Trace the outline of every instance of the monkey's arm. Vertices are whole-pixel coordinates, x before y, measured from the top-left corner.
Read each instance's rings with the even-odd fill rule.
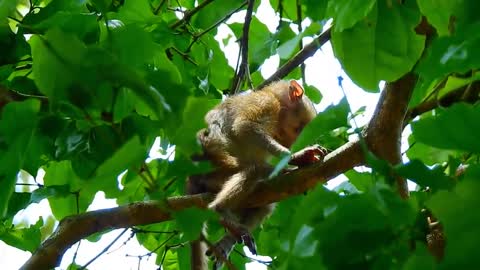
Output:
[[[267,152],[275,156],[291,155],[290,150],[282,145],[273,138],[265,128],[265,124],[260,123],[253,121],[242,119],[236,119],[232,127],[232,131],[234,136],[237,140],[242,142],[247,149],[252,146],[263,148]]]

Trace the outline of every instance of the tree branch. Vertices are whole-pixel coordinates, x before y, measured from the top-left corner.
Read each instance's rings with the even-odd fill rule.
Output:
[[[404,126],[406,125],[417,116],[430,111],[439,107],[448,107],[457,102],[462,101],[473,104],[479,100],[480,86],[480,82],[473,82],[473,83],[450,92],[438,99],[434,98],[423,102],[413,108],[409,109],[406,114],[404,122]],[[465,94],[468,92],[468,95]]]
[[[255,0],[248,0],[248,5],[244,23],[243,28],[242,37],[240,42],[240,46],[241,62],[239,66],[237,62],[238,71],[233,80],[231,89],[230,90],[230,94],[234,94],[237,93],[246,78],[251,83],[249,67],[248,52],[249,48],[248,44],[249,40],[249,31],[252,18],[254,3]]]
[[[401,163],[401,134],[404,126],[403,123],[407,110],[408,104],[416,82],[416,77],[411,71],[398,80],[394,82],[386,84],[385,88],[382,92],[378,103],[372,118],[369,123],[364,133],[366,142],[369,150],[379,157],[386,160],[392,164],[396,164]],[[406,180],[395,176],[398,192],[402,198],[408,198],[408,189]]]
[[[21,269],[50,269],[58,266],[64,253],[71,246],[81,239],[98,232],[108,230],[162,222],[171,219],[170,212],[194,206],[205,208],[213,197],[207,193],[187,196],[172,197],[163,202],[154,201],[134,203],[109,209],[98,210],[68,217],[61,221],[57,229],[37,250]],[[360,164],[362,160],[362,154],[358,142],[349,143],[329,154],[322,163],[318,163],[280,176],[273,180],[259,183],[249,202],[249,206],[256,206],[263,205],[278,201],[290,196],[303,193],[320,182],[325,182],[339,174]]]
[[[302,64],[308,58],[314,55],[316,51],[328,41],[330,40],[331,34],[331,27],[317,37],[314,41],[307,45],[287,62],[282,66],[271,76],[258,86],[256,89],[260,89],[265,86],[275,81],[283,78],[291,72],[295,68]]]

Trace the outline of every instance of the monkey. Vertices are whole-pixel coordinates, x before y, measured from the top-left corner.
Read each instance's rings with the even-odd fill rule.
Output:
[[[212,172],[206,174],[190,176],[187,182],[187,194],[195,194],[207,192],[215,194],[214,200],[207,207],[218,212],[223,216],[221,222],[228,232],[222,239],[207,250],[204,243],[200,240],[192,242],[192,269],[202,270],[207,268],[205,253],[216,256],[215,268],[219,267],[228,256],[236,242],[243,242],[253,254],[257,254],[254,241],[249,232],[256,228],[273,211],[273,205],[251,208],[247,208],[243,206],[259,181],[267,179],[273,169],[268,161],[271,156],[281,157],[290,156],[290,164],[298,166],[306,165],[322,160],[326,153],[324,149],[317,145],[306,148],[296,153],[292,154],[289,149],[305,126],[316,116],[316,111],[312,103],[304,93],[303,89],[295,80],[275,82],[258,91],[233,96],[228,98],[208,112],[204,119],[208,127],[197,132],[197,138],[203,149],[203,155],[193,160],[207,160],[211,162],[214,168]]]

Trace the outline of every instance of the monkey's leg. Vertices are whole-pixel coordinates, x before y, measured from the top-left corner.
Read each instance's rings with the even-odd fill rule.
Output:
[[[242,209],[235,211],[240,224],[244,230],[246,227],[247,231],[238,232],[240,231],[232,232],[236,229],[232,227],[228,228],[229,233],[226,235],[212,247],[207,251],[207,255],[210,256],[215,253],[210,249],[214,249],[224,255],[224,258],[228,258],[228,257],[234,246],[238,242],[243,242],[249,249],[252,254],[257,254],[254,240],[250,233],[252,231],[261,224],[266,217],[272,212],[274,205],[272,204],[266,206],[255,208]],[[215,258],[215,269],[221,268],[222,262],[219,258]]]
[[[216,196],[214,200],[210,203],[208,207],[219,212],[222,212],[222,210],[235,208],[250,194],[254,187],[256,182],[259,179],[253,178],[253,179],[248,177],[248,172],[244,171],[240,171],[229,178],[225,183],[220,191]]]

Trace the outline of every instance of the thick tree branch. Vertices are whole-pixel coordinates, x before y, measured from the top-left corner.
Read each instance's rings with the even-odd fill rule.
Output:
[[[95,233],[111,229],[126,228],[138,225],[142,225],[160,222],[170,219],[170,212],[194,206],[205,207],[208,201],[210,196],[205,194],[191,196],[173,197],[168,199],[164,202],[153,201],[147,202],[139,202],[114,208],[93,211],[78,215],[68,217],[62,220],[54,233],[48,238],[22,267],[21,269],[51,269],[58,266],[65,251],[76,242]]]
[[[405,75],[397,81],[391,83],[387,83],[382,93],[372,118],[365,131],[365,139],[369,150],[379,157],[386,160],[392,164],[397,164],[401,162],[401,134],[404,126],[403,123],[407,110],[408,104],[416,82],[416,76],[410,72]],[[408,198],[408,189],[406,180],[396,177],[396,182],[398,191],[401,197]]]
[[[148,202],[139,202],[114,208],[99,210],[65,218],[50,238],[46,240],[24,265],[20,269],[49,269],[58,266],[65,251],[76,242],[93,234],[102,231],[161,222],[171,219],[170,212],[194,206],[204,208],[212,198],[207,194],[201,194],[188,196],[172,197],[163,202],[152,201]],[[281,200],[287,197],[302,193],[313,187],[319,182],[325,182],[339,174],[360,164],[362,160],[362,155],[358,142],[350,143],[328,155],[323,162],[282,175],[273,180],[260,183],[252,195],[248,205],[254,206],[263,205]]]
[[[328,41],[330,40],[331,34],[331,28],[329,28],[315,39],[311,43],[307,45],[287,62],[282,66],[271,76],[258,86],[257,85],[257,89],[260,89],[265,86],[275,81],[283,78],[287,75],[294,69],[303,63],[308,58],[314,55],[316,51]]]

